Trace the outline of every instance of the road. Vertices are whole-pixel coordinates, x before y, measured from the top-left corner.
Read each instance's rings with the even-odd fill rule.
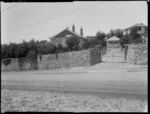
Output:
[[[19,89],[24,89],[51,90],[63,90],[81,91],[98,92],[102,92],[126,94],[134,94],[143,95],[147,96],[147,71],[143,70],[139,71],[130,71],[119,69],[117,70],[93,70],[85,72],[75,72],[71,73],[71,72],[66,73],[50,72],[39,71],[33,72],[16,72],[10,73],[12,72],[6,73],[2,73],[1,76],[2,83],[2,88],[7,88],[16,89],[21,88]]]

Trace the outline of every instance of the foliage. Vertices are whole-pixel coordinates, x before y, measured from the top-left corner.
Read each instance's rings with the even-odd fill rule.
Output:
[[[11,63],[11,58],[5,58],[5,60],[4,58],[2,62],[6,65],[7,65]]]
[[[85,40],[83,44],[82,49],[88,49],[90,46],[90,42],[87,40]]]
[[[125,44],[129,44],[134,43],[135,44],[142,43],[142,39],[140,34],[138,34],[139,27],[138,29],[138,27],[134,27],[134,29],[133,27],[130,34],[127,34],[121,37],[121,42],[120,42],[122,46]]]
[[[109,33],[107,35],[108,38],[115,36],[119,38],[121,38],[123,35],[123,30],[121,29],[114,29],[116,30],[111,29]]]
[[[94,39],[90,39],[89,41],[90,47],[95,47],[93,46],[100,45],[101,44],[100,40],[99,40],[95,38]]]
[[[75,37],[71,37],[71,38],[66,40],[66,44],[67,44],[70,51],[74,51],[79,50],[79,43],[80,41]]]
[[[29,57],[30,53],[32,56],[33,52],[37,55],[40,54],[51,54],[55,53],[56,49],[56,46],[55,46],[51,43],[45,40],[40,41],[36,41],[33,39],[29,41],[28,42],[24,40],[20,43],[16,44],[17,43],[3,44],[1,46],[1,59],[8,58],[15,58],[26,57],[28,55]]]
[[[131,32],[130,36],[131,34],[131,39],[133,43],[141,43],[141,36],[142,35],[138,34],[139,27],[136,27],[132,28]]]
[[[115,36],[119,38],[121,38],[123,35],[123,30],[121,29],[117,29],[113,31],[114,36]]]
[[[127,34],[128,35],[124,35],[120,40],[121,44],[131,44],[131,36]]]
[[[57,48],[57,52],[63,52],[64,51],[63,48],[62,44],[58,44]]]
[[[101,40],[101,44],[102,48],[105,48],[106,50],[106,41],[104,39],[102,42]]]
[[[98,31],[96,34],[95,38],[101,41],[103,41],[106,36],[106,34],[104,32]]]
[[[34,50],[30,50],[27,54],[26,56],[28,59],[32,59],[36,57],[36,52]]]

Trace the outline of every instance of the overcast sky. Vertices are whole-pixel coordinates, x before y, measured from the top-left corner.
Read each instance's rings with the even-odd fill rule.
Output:
[[[22,41],[23,39],[29,41],[32,37],[36,40],[49,40],[48,36],[49,37],[53,36],[67,27],[71,29],[73,22],[75,25],[75,30],[78,34],[80,32],[80,28],[82,25],[83,29],[84,36],[91,36],[95,35],[97,31],[102,31],[106,33],[110,32],[110,28],[115,29],[119,28],[124,29],[127,27],[131,26],[138,23],[142,23],[147,25],[148,17],[147,18],[148,10],[147,3],[144,1],[136,1],[128,2],[130,1],[124,2],[119,1],[121,2],[115,1],[112,2],[108,1],[106,2],[102,1],[96,2],[76,2],[64,3],[66,2],[58,3],[5,3],[1,3],[1,36],[2,34],[1,41],[3,43],[15,42],[17,43]]]

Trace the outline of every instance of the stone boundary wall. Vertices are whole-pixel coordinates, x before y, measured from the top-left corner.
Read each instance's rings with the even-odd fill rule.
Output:
[[[8,65],[3,64],[2,60],[1,63],[1,71],[5,71],[3,72],[8,71],[18,71],[19,70],[18,59],[11,59],[11,63]]]
[[[148,52],[147,45],[139,44],[137,45],[128,45],[127,56],[126,62],[129,63],[133,64],[146,65],[148,61],[147,58],[148,60]]]
[[[89,66],[90,64],[90,55],[89,50],[84,50],[80,51],[76,51],[72,52],[60,53],[56,55],[57,54],[42,55],[41,60],[40,60],[39,56],[38,58],[39,70],[51,69],[62,68],[72,67],[79,66]]]
[[[36,59],[30,60],[26,58],[23,58],[11,59],[11,63],[8,65],[3,64],[3,62],[1,62],[1,70],[2,72],[9,71],[20,71],[37,70],[44,70],[60,68],[74,67],[81,66],[88,66],[96,64],[100,62],[101,62],[101,47],[97,46],[99,47],[92,48],[87,50],[83,50],[77,51],[69,52],[54,54],[42,55],[37,57]]]
[[[101,62],[102,61],[101,58],[102,53],[101,55],[102,51],[101,53],[102,50],[100,46],[96,46],[98,47],[92,48],[89,50],[90,54],[90,65],[93,65]]]

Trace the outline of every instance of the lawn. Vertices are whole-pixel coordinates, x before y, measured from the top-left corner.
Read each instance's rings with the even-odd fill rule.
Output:
[[[2,89],[1,92],[1,112],[22,111],[33,111],[58,112],[142,112],[144,111],[146,106],[147,106],[147,100],[128,98],[130,97],[118,97],[106,96],[102,95],[80,94],[69,92],[62,92],[36,91],[32,91],[16,90]]]

